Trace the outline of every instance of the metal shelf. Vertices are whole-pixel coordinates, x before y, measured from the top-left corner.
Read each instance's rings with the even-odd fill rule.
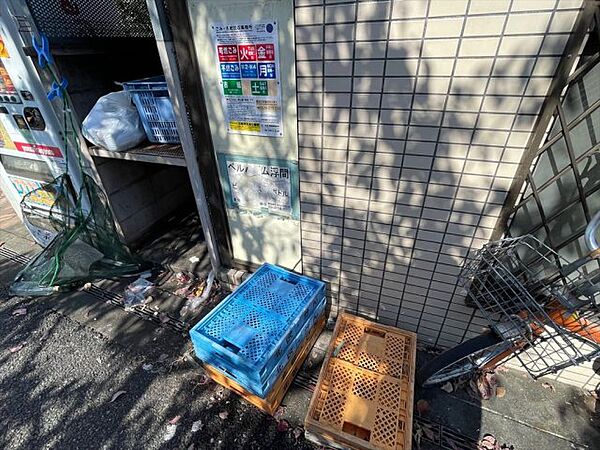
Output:
[[[171,165],[185,167],[186,164],[182,148],[180,144],[155,144],[146,142],[139,146],[129,150],[120,152],[110,151],[97,146],[90,146],[89,151],[92,156],[107,158],[128,160],[167,165]]]

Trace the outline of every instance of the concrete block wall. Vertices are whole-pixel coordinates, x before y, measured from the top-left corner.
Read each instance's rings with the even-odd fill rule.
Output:
[[[489,239],[582,4],[580,0],[443,0],[353,1],[295,0],[297,87],[303,272],[329,282],[333,314],[337,307],[416,332],[423,341],[441,347],[449,347],[480,331],[486,322],[473,309],[466,306],[457,278],[462,262],[472,248],[479,248]]]
[[[116,220],[120,225],[125,236],[125,241],[129,244],[134,243],[142,237],[161,219],[176,211],[181,206],[187,203],[193,204],[193,195],[186,168],[172,166],[102,158],[94,158],[95,164],[114,212]]]

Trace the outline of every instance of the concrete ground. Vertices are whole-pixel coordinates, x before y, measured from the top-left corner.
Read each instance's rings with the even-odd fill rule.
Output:
[[[85,291],[34,299],[9,298],[4,290],[21,267],[14,255],[32,256],[38,249],[0,195],[0,246],[12,251],[0,253],[0,448],[13,449],[57,448],[240,449],[317,448],[304,439],[301,427],[328,338],[322,336],[283,402],[282,417],[290,424],[289,429],[214,383],[208,382],[193,360],[191,346],[186,336],[127,312]],[[420,449],[470,449],[481,434],[491,433],[516,449],[600,449],[600,407],[595,399],[578,389],[552,382],[553,389],[543,387],[543,380],[534,382],[516,370],[500,375],[500,384],[506,388],[506,396],[484,401],[472,397],[462,390],[448,394],[440,389],[417,390],[415,400],[427,400],[430,411],[422,417],[415,413],[415,428],[425,430]],[[156,301],[159,309],[172,313],[181,300],[165,292]],[[96,283],[103,291],[120,293],[123,283],[103,282]]]

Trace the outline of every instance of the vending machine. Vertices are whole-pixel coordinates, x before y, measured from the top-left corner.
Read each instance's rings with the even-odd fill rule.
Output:
[[[52,83],[44,79],[39,69],[41,64],[48,63],[43,55],[50,55],[47,45],[39,35],[25,3],[18,0],[3,0],[0,4],[0,188],[37,242],[45,247],[56,233],[44,218],[49,214],[55,202],[56,193],[51,182],[76,163],[76,158],[68,158],[63,140],[63,126],[59,108],[52,103]],[[70,170],[72,180],[76,183],[78,170]],[[32,191],[36,192],[23,201],[24,197]],[[32,213],[24,217],[23,210]],[[26,220],[34,216],[37,220]]]

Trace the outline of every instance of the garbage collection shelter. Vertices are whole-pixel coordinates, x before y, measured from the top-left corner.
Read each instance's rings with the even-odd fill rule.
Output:
[[[156,12],[170,28],[176,58],[185,62],[187,70],[178,70],[183,96],[199,113],[189,114],[191,131],[212,144],[199,162],[205,186],[221,186],[221,196],[209,197],[208,208],[227,211],[215,236],[234,268],[246,269],[267,260],[327,281],[334,315],[343,309],[418,333],[423,342],[448,348],[483,329],[485,322],[466,302],[456,279],[462,263],[472,250],[506,234],[534,233],[570,261],[584,253],[581,239],[585,225],[595,211],[591,167],[595,166],[594,111],[598,101],[596,61],[598,46],[597,3],[576,1],[294,1],[211,1],[165,2]],[[232,108],[228,74],[221,70],[217,27],[259,24],[268,21],[277,22],[278,44],[277,52],[281,136],[262,136],[256,132],[231,129]],[[248,162],[298,171],[298,191],[292,182],[291,201],[298,199],[299,215],[255,207],[237,202],[230,183],[240,180],[218,164],[223,159],[249,168]],[[596,380],[590,365],[570,369],[559,375],[564,380],[583,386]]]
[[[174,147],[146,148],[116,156],[95,148],[85,148],[107,194],[124,239],[133,242],[144,227],[157,224],[185,204],[197,217],[210,265],[234,285],[244,273],[267,261],[327,281],[332,316],[345,310],[417,333],[423,343],[446,348],[480,332],[487,322],[466,302],[457,279],[462,263],[472,250],[506,235],[534,234],[570,261],[586,253],[581,240],[586,223],[600,207],[597,162],[600,99],[598,2],[578,0],[330,0],[149,0],[131,3],[147,27],[135,28],[139,36],[128,36],[129,47],[121,47],[114,36],[88,45],[90,29],[73,27],[64,44],[61,69],[88,86],[134,78],[141,68],[164,72],[176,115],[180,144]],[[560,380],[581,386],[595,386],[599,380],[590,363],[558,373]],[[42,33],[57,23],[44,19],[43,2],[28,0],[32,15]],[[105,73],[85,73],[83,61],[103,54],[107,61]],[[119,69],[108,62],[120,47],[130,60]],[[79,99],[91,108],[90,91]],[[81,5],[79,15],[90,14],[90,5]],[[72,14],[62,24],[78,23]],[[130,216],[130,205],[141,205]]]

